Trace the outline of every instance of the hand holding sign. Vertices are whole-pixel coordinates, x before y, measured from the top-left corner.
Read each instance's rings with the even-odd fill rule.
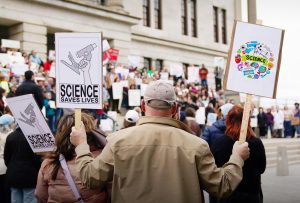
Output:
[[[82,121],[81,120],[80,127],[78,130],[76,127],[72,127],[72,131],[70,135],[70,140],[72,144],[76,147],[81,144],[83,143],[87,143],[87,138],[86,134],[85,127]]]

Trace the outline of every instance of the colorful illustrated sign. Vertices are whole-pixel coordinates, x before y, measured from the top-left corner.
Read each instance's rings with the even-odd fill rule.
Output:
[[[252,79],[256,79],[263,78],[269,74],[271,74],[271,72],[274,66],[273,61],[274,63],[274,56],[272,52],[268,46],[261,43],[257,41],[252,41],[244,44],[238,49],[235,58],[235,62],[237,66],[237,69],[246,77]]]
[[[284,30],[265,26],[241,22],[236,21],[234,25],[230,49],[231,50],[228,57],[224,80],[224,89],[248,94],[266,97],[275,98],[280,66],[282,46],[284,33]]]

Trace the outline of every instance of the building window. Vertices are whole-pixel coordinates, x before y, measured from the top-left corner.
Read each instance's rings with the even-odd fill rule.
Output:
[[[221,27],[222,31],[222,40],[223,44],[227,44],[227,36],[226,31],[227,33],[226,24],[226,10],[224,9],[222,9],[222,29]]]
[[[188,70],[189,64],[185,63],[182,64],[183,68],[184,74],[185,79],[188,79],[188,75],[186,74],[188,74]]]
[[[152,62],[151,58],[144,57],[144,67],[148,69],[147,70],[151,67],[151,62]]]
[[[188,35],[187,17],[187,0],[181,0],[181,17],[182,33],[184,35]]]
[[[154,3],[154,12],[155,24],[155,28],[158,29],[162,29],[162,19],[161,15],[162,17],[161,10],[161,0],[155,0]]]
[[[155,67],[157,71],[161,71],[163,67],[163,60],[159,59],[158,58],[155,62]]]
[[[149,27],[150,27],[150,0],[143,0],[143,25]]]
[[[213,9],[213,14],[214,20],[213,18],[214,26],[214,40],[215,42],[219,42],[219,38],[218,34],[219,36],[218,29],[218,8],[214,6]]]
[[[193,37],[197,37],[197,9],[196,0],[191,0],[191,29],[192,35]]]

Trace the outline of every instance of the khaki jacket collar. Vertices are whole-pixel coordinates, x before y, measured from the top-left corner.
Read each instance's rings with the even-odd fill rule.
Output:
[[[142,117],[138,120],[137,125],[150,124],[148,123],[157,124],[166,125],[181,129],[189,133],[193,134],[192,130],[186,125],[180,121],[176,120],[172,118],[164,117],[147,116],[143,116],[145,117]]]

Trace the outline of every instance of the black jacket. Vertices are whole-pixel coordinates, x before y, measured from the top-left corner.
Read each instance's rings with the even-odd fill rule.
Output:
[[[40,157],[34,154],[23,133],[19,127],[15,131],[8,135],[5,146],[4,153],[4,160],[7,167],[6,178],[7,176],[7,183],[9,187],[22,188],[35,188],[37,181],[38,173],[40,168],[41,162]]]
[[[15,95],[18,96],[29,94],[33,94],[34,97],[40,109],[42,109],[43,105],[44,99],[43,93],[41,89],[38,85],[36,85],[34,81],[29,80],[25,80],[17,89]]]
[[[254,138],[247,140],[250,150],[250,157],[245,162],[243,168],[243,178],[241,182],[237,188],[231,196],[227,199],[220,200],[219,202],[224,203],[258,203],[262,202],[261,177],[265,170],[266,166],[266,159],[265,150],[262,141],[258,138]],[[222,167],[229,159],[232,153],[232,149],[235,142],[236,141],[225,135],[216,140],[215,143],[211,146],[211,150],[215,158],[216,164],[218,167]]]

